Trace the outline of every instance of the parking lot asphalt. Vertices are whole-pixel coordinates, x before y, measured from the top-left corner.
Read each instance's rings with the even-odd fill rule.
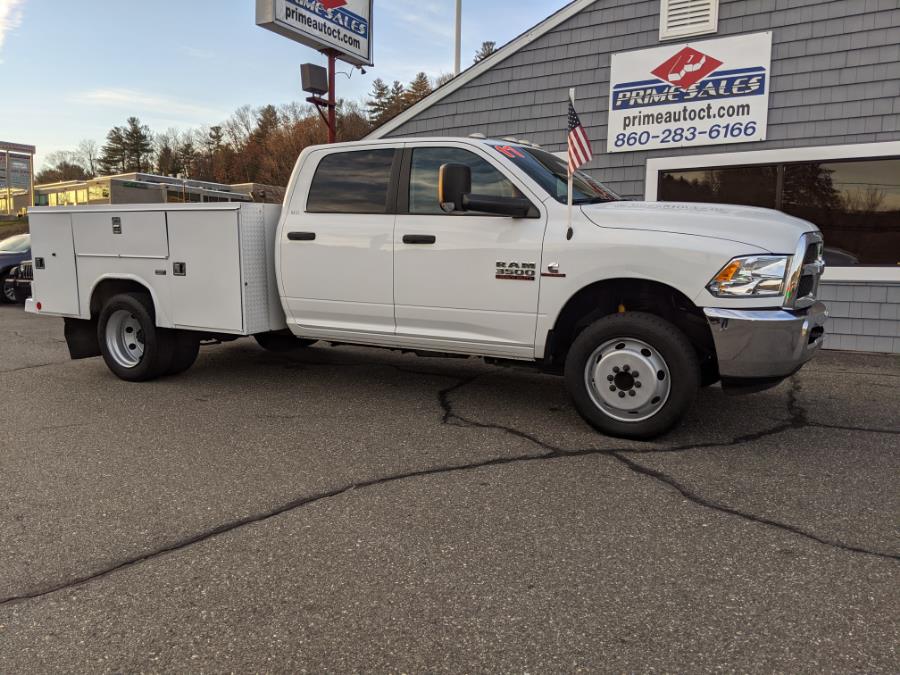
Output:
[[[693,670],[896,672],[900,627],[900,357],[827,352],[777,389],[745,397],[727,397],[718,386],[703,390],[689,419],[675,431],[649,444],[599,436],[581,421],[566,398],[561,378],[462,359],[428,359],[363,348],[316,346],[288,356],[269,354],[247,340],[203,349],[195,367],[183,375],[144,384],[119,382],[98,359],[68,361],[60,320],[35,318],[6,305],[0,311],[0,672],[304,672],[389,671],[516,672]]]

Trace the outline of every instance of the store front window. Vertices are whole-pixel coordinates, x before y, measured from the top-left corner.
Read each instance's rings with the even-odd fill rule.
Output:
[[[826,241],[825,258],[827,264],[833,266],[863,265],[894,266],[900,264],[900,158],[800,163],[661,171],[659,177],[659,199],[663,201],[700,201],[770,207],[813,222],[822,230]]]

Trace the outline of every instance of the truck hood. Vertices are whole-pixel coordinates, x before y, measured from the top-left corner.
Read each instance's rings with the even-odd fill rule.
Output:
[[[587,218],[600,227],[627,228],[683,234],[728,240],[763,249],[772,253],[792,253],[801,234],[819,230],[813,223],[770,209],[744,206],[696,203],[619,201],[581,206],[582,211]]]

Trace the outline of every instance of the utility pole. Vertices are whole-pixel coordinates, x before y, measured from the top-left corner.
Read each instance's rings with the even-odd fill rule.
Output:
[[[455,29],[455,50],[454,75],[459,75],[461,68],[461,34],[462,12],[462,0],[456,0]]]
[[[336,67],[336,59],[338,52],[332,49],[326,50],[328,60],[328,120],[327,124],[328,128],[328,142],[331,144],[336,142],[336,100],[335,89]]]

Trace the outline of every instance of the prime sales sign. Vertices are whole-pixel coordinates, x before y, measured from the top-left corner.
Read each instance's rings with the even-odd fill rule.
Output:
[[[612,55],[609,120],[607,146],[608,152],[624,152],[640,150],[749,142],[766,140],[771,54],[771,32],[765,32],[703,41],[698,43],[674,45]]]
[[[354,65],[373,65],[371,25],[373,0],[256,0],[256,24],[318,50],[332,49],[337,51],[341,59]]]

